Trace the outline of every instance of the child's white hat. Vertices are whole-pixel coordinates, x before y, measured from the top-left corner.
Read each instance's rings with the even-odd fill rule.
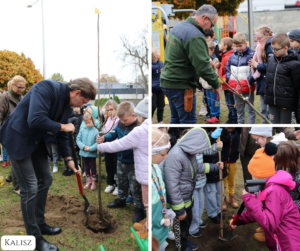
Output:
[[[143,117],[144,118],[148,118],[148,97],[146,97],[141,101],[140,101],[134,110],[135,113]]]
[[[264,137],[272,137],[272,127],[252,127],[249,133],[250,134],[256,135]]]

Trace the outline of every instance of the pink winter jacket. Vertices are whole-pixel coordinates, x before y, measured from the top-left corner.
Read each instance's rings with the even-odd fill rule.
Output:
[[[117,126],[119,121],[119,117],[115,116],[113,119],[110,117],[108,117],[107,121],[104,126],[103,129],[106,133],[108,131],[110,130],[112,126],[114,127],[116,127]],[[113,126],[113,122],[114,122],[114,126]]]
[[[273,177],[266,179],[266,185],[263,191],[258,196],[251,194],[246,194],[242,196],[245,206],[248,209],[242,213],[236,225],[242,225],[248,223],[257,222],[265,231],[266,243],[270,251],[277,250],[275,238],[278,238],[279,245],[282,251],[300,250],[300,214],[298,208],[289,194],[291,190],[295,187],[295,183],[292,178],[292,177],[288,172],[280,170],[276,172]]]
[[[110,152],[108,153],[118,152],[133,148],[134,156],[135,173],[137,181],[142,185],[148,185],[148,119],[146,119],[141,125],[134,128],[131,132],[121,139],[106,143],[98,144],[97,149],[101,152]]]

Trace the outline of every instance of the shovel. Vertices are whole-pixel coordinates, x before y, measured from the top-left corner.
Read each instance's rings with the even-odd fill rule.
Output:
[[[88,222],[88,217],[90,206],[90,204],[83,191],[81,179],[79,174],[76,174],[77,178],[78,185],[80,193],[83,198],[85,202],[84,213],[86,217],[86,225],[85,223],[86,227]],[[75,149],[74,143],[73,136],[71,132],[68,133],[69,140],[69,144],[71,152],[71,154],[75,164],[75,168],[78,169],[78,164]]]
[[[245,188],[247,192],[252,193],[258,192],[262,190],[264,187],[266,183],[266,180],[246,180],[245,184]],[[232,238],[233,232],[232,225],[236,225],[237,222],[239,218],[245,207],[244,203],[243,201],[241,205],[238,210],[238,211],[230,225],[228,233],[227,239],[226,239],[219,237],[219,240],[225,241],[229,241],[233,240],[239,236],[237,235],[233,237]]]

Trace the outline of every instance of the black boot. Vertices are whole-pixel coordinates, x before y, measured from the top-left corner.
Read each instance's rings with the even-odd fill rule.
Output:
[[[112,202],[107,204],[107,207],[110,208],[116,208],[125,207],[126,205],[126,200],[122,200],[117,198],[117,199]]]
[[[135,208],[135,214],[132,220],[133,223],[136,223],[141,221],[145,218],[144,211],[143,209]]]
[[[58,247],[57,247],[53,244],[47,241],[41,236],[36,238],[36,249],[34,250],[41,251],[57,251],[59,250]]]
[[[54,235],[58,234],[62,232],[61,228],[57,227],[51,227],[49,226],[45,223],[41,225],[39,225],[40,230],[42,235]]]

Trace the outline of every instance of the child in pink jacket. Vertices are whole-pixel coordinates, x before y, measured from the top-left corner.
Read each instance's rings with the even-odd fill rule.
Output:
[[[266,179],[266,184],[263,190],[258,195],[247,193],[244,189],[242,198],[248,211],[244,211],[237,222],[237,226],[246,224],[256,222],[265,230],[266,242],[269,250],[287,251],[296,250],[300,247],[300,214],[298,208],[292,199],[289,193],[294,189],[295,183],[291,175],[287,172],[282,170],[275,172],[275,164],[272,155],[276,154],[277,148],[275,144],[270,142],[266,144],[265,148],[258,149],[248,165],[248,169],[254,179]]]
[[[137,115],[138,120],[141,125],[136,127],[127,135],[121,139],[111,142],[99,144],[97,148],[99,152],[118,152],[133,148],[134,153],[135,173],[137,181],[141,184],[142,188],[142,192],[143,202],[147,212],[147,219],[144,226],[141,230],[137,233],[140,238],[146,240],[148,236],[148,118],[148,97],[146,97],[137,105],[134,111]],[[135,239],[132,233],[131,238]]]
[[[118,195],[118,188],[116,184],[117,166],[117,154],[116,152],[114,153],[105,153],[105,164],[107,175],[107,184],[108,186],[104,189],[105,193],[110,193],[113,191],[112,195]],[[113,131],[116,126],[118,125],[119,119],[116,115],[117,109],[117,104],[114,100],[111,100],[107,101],[104,107],[107,114],[106,122],[103,128],[104,132],[106,132]]]

